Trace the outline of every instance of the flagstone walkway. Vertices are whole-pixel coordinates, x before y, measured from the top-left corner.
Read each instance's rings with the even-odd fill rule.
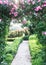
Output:
[[[28,41],[23,41],[20,45],[18,49],[17,53],[11,64],[12,65],[32,65],[30,60],[31,60],[30,54],[29,50]]]

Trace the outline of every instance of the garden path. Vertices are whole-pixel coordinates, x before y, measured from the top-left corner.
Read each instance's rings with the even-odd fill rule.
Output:
[[[23,41],[20,45],[18,49],[17,53],[11,64],[12,65],[32,65],[30,61],[31,57],[30,58],[30,53],[28,43],[28,41]]]

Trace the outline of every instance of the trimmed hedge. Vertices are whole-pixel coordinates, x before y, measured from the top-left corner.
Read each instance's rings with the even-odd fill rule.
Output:
[[[37,34],[33,34],[35,35],[31,35],[29,38],[29,44],[30,52],[32,59],[32,65],[46,65],[46,60],[45,59],[46,55],[45,51],[46,47],[45,44],[43,47],[42,43],[41,45],[38,39]],[[45,47],[44,48],[44,46],[45,46]],[[44,63],[44,61],[45,61],[45,62]]]

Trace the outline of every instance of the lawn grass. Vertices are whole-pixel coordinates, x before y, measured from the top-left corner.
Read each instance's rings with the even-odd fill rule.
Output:
[[[45,52],[43,51],[44,47],[39,41],[37,35],[35,33],[33,36],[32,34],[29,38],[29,47],[32,60],[32,65],[46,65],[46,64],[44,64]],[[45,45],[45,47],[46,47],[46,46]]]
[[[23,38],[24,37],[16,37],[14,41],[8,41],[6,47],[5,46],[4,56],[3,54],[4,59],[2,65],[11,65],[11,63],[13,59],[16,54],[20,43],[22,42]]]

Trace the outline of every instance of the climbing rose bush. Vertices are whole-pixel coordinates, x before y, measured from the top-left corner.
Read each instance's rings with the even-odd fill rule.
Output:
[[[27,19],[28,18],[27,20],[31,19],[29,20],[32,22],[33,22],[35,30],[34,28],[34,30],[39,34],[43,33],[42,32],[42,31],[46,31],[46,0],[25,0],[27,1],[23,0],[19,0],[19,8],[18,5],[10,2],[7,1],[9,0],[3,0],[5,1],[0,0],[0,50],[1,48],[0,53],[0,63],[2,63],[4,58],[3,57],[4,51],[6,44],[5,45],[6,41],[5,42],[6,38],[5,40],[6,36],[6,30],[8,29],[11,18],[15,18],[18,19],[16,18],[24,20],[23,19],[23,18],[25,15]],[[44,39],[45,41],[46,36]],[[41,36],[41,35],[40,34],[40,36]],[[43,35],[43,37],[44,37],[44,36]],[[4,65],[4,64],[3,63],[3,65]]]
[[[19,0],[19,8],[18,5],[10,2],[7,1],[9,0],[3,0],[5,1],[0,0],[0,17],[1,19],[2,15],[4,15],[10,18],[15,17],[13,18],[20,16],[18,17],[22,16],[23,18],[23,14],[26,15],[28,15],[31,11],[31,15],[29,16],[33,16],[36,15],[37,16],[36,19],[37,17],[41,18],[41,15],[44,15],[46,8],[46,1],[44,0],[25,0],[27,1],[23,0],[21,1]],[[2,12],[3,12],[3,13],[2,14]],[[43,14],[43,12],[44,12],[44,13]]]
[[[5,1],[0,0],[0,18],[3,18],[3,15],[9,17],[7,18],[16,17],[18,16],[17,8],[18,8],[16,4],[11,3],[11,1],[9,4],[8,0],[3,0]]]

